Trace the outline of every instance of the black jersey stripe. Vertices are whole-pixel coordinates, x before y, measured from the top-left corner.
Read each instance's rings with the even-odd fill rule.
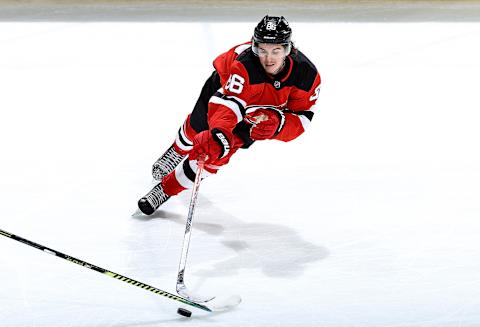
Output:
[[[186,147],[190,147],[194,144],[192,143],[187,141],[183,136],[181,131],[182,127],[181,127],[178,132],[178,138],[181,143]]]
[[[300,111],[294,111],[286,109],[285,111],[284,109],[284,113],[290,113],[303,116],[310,120],[311,122],[312,118],[313,120],[314,112],[308,110]]]
[[[243,117],[244,115],[245,117],[245,112],[246,110],[243,104],[239,101],[233,97],[222,94],[222,93],[217,91],[214,95],[215,96],[224,100],[234,102],[238,107]]]
[[[193,183],[195,180],[196,174],[192,169],[190,166],[189,161],[190,160],[184,160],[183,165],[183,170],[185,174],[186,177]]]

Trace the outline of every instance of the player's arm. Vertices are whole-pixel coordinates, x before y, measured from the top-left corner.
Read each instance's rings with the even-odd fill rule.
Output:
[[[312,120],[314,116],[316,102],[319,96],[321,84],[320,75],[317,73],[315,80],[308,92],[298,89],[291,93],[291,99],[287,102],[288,109],[284,111],[285,119],[285,124],[281,131],[273,138],[284,141],[289,141],[295,139],[304,132]]]
[[[229,77],[222,87],[211,97],[209,102],[208,119],[209,126],[212,128],[221,128],[231,132],[239,122],[243,120],[248,99],[249,89],[248,75],[245,69],[242,65],[237,65],[231,68]]]
[[[208,118],[209,130],[202,132],[195,137],[194,143],[194,147],[190,156],[193,160],[201,154],[206,154],[208,157],[207,163],[218,164],[223,163],[240,146],[241,140],[237,137],[233,135],[233,130],[238,123],[244,119],[246,105],[245,96],[248,92],[249,85],[248,84],[247,73],[243,66],[239,65],[240,67],[232,67],[231,73],[228,79],[220,89],[210,98],[208,106]]]
[[[306,91],[296,88],[292,90],[287,105],[287,109],[283,110],[271,108],[267,109],[263,109],[255,111],[255,117],[260,116],[258,123],[254,125],[251,130],[251,138],[255,140],[274,139],[287,142],[296,138],[304,132],[313,118],[314,114],[315,103],[319,96],[321,80],[317,72],[316,76],[310,88]]]

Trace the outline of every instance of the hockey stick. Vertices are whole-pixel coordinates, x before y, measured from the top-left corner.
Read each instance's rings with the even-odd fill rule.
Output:
[[[185,284],[185,270],[191,235],[192,230],[193,218],[198,196],[201,178],[204,169],[205,161],[205,156],[201,156],[197,161],[197,169],[189,206],[189,210],[187,218],[181,256],[180,260],[176,287],[177,293],[191,301],[198,303],[212,303],[217,297],[203,297],[188,290]],[[215,305],[215,311],[220,311],[227,310],[237,305],[241,302],[241,298],[237,294],[228,298],[220,299]]]
[[[210,301],[214,299],[214,297],[210,297],[206,298],[195,295],[187,289],[184,280],[185,271],[187,258],[191,236],[193,217],[197,201],[201,178],[204,168],[205,160],[205,156],[201,156],[197,161],[197,169],[189,206],[189,210],[187,218],[185,231],[178,271],[177,281],[176,286],[176,290],[178,294],[192,301],[197,302],[204,303]]]
[[[0,234],[14,240],[38,249],[44,252],[66,260],[84,267],[114,278],[154,293],[199,309],[210,312],[215,311],[220,311],[202,304],[196,303],[188,299],[168,292],[119,274],[97,266],[86,262],[39,244],[28,240],[0,229]]]

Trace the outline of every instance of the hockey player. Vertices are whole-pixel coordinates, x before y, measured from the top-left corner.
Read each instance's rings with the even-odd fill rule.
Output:
[[[205,176],[216,173],[219,168],[228,163],[232,155],[240,148],[248,148],[256,141],[273,139],[288,142],[302,134],[314,116],[313,108],[320,92],[320,76],[315,67],[303,53],[294,47],[291,40],[291,29],[285,18],[267,15],[256,26],[251,42],[241,44],[218,56],[213,63],[215,70],[207,80],[193,110],[180,128],[173,144],[153,165],[152,176],[160,182],[147,194],[138,201],[138,206],[143,213],[149,215],[168,199],[193,185],[198,159],[201,155],[205,157]]]

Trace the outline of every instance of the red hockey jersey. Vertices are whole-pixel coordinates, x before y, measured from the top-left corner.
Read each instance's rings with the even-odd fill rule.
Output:
[[[250,124],[244,121],[245,115],[261,108],[273,108],[281,111],[283,115],[280,132],[273,138],[284,141],[289,141],[294,139],[304,132],[314,115],[314,106],[319,94],[321,81],[320,76],[312,62],[300,50],[294,49],[286,58],[283,70],[273,77],[267,74],[261,65],[258,57],[253,53],[250,42],[237,46],[220,55],[214,60],[213,64],[220,77],[222,87],[210,98],[208,112],[208,122],[210,127],[219,127],[232,131],[242,139],[246,148],[253,143],[249,136]]]

